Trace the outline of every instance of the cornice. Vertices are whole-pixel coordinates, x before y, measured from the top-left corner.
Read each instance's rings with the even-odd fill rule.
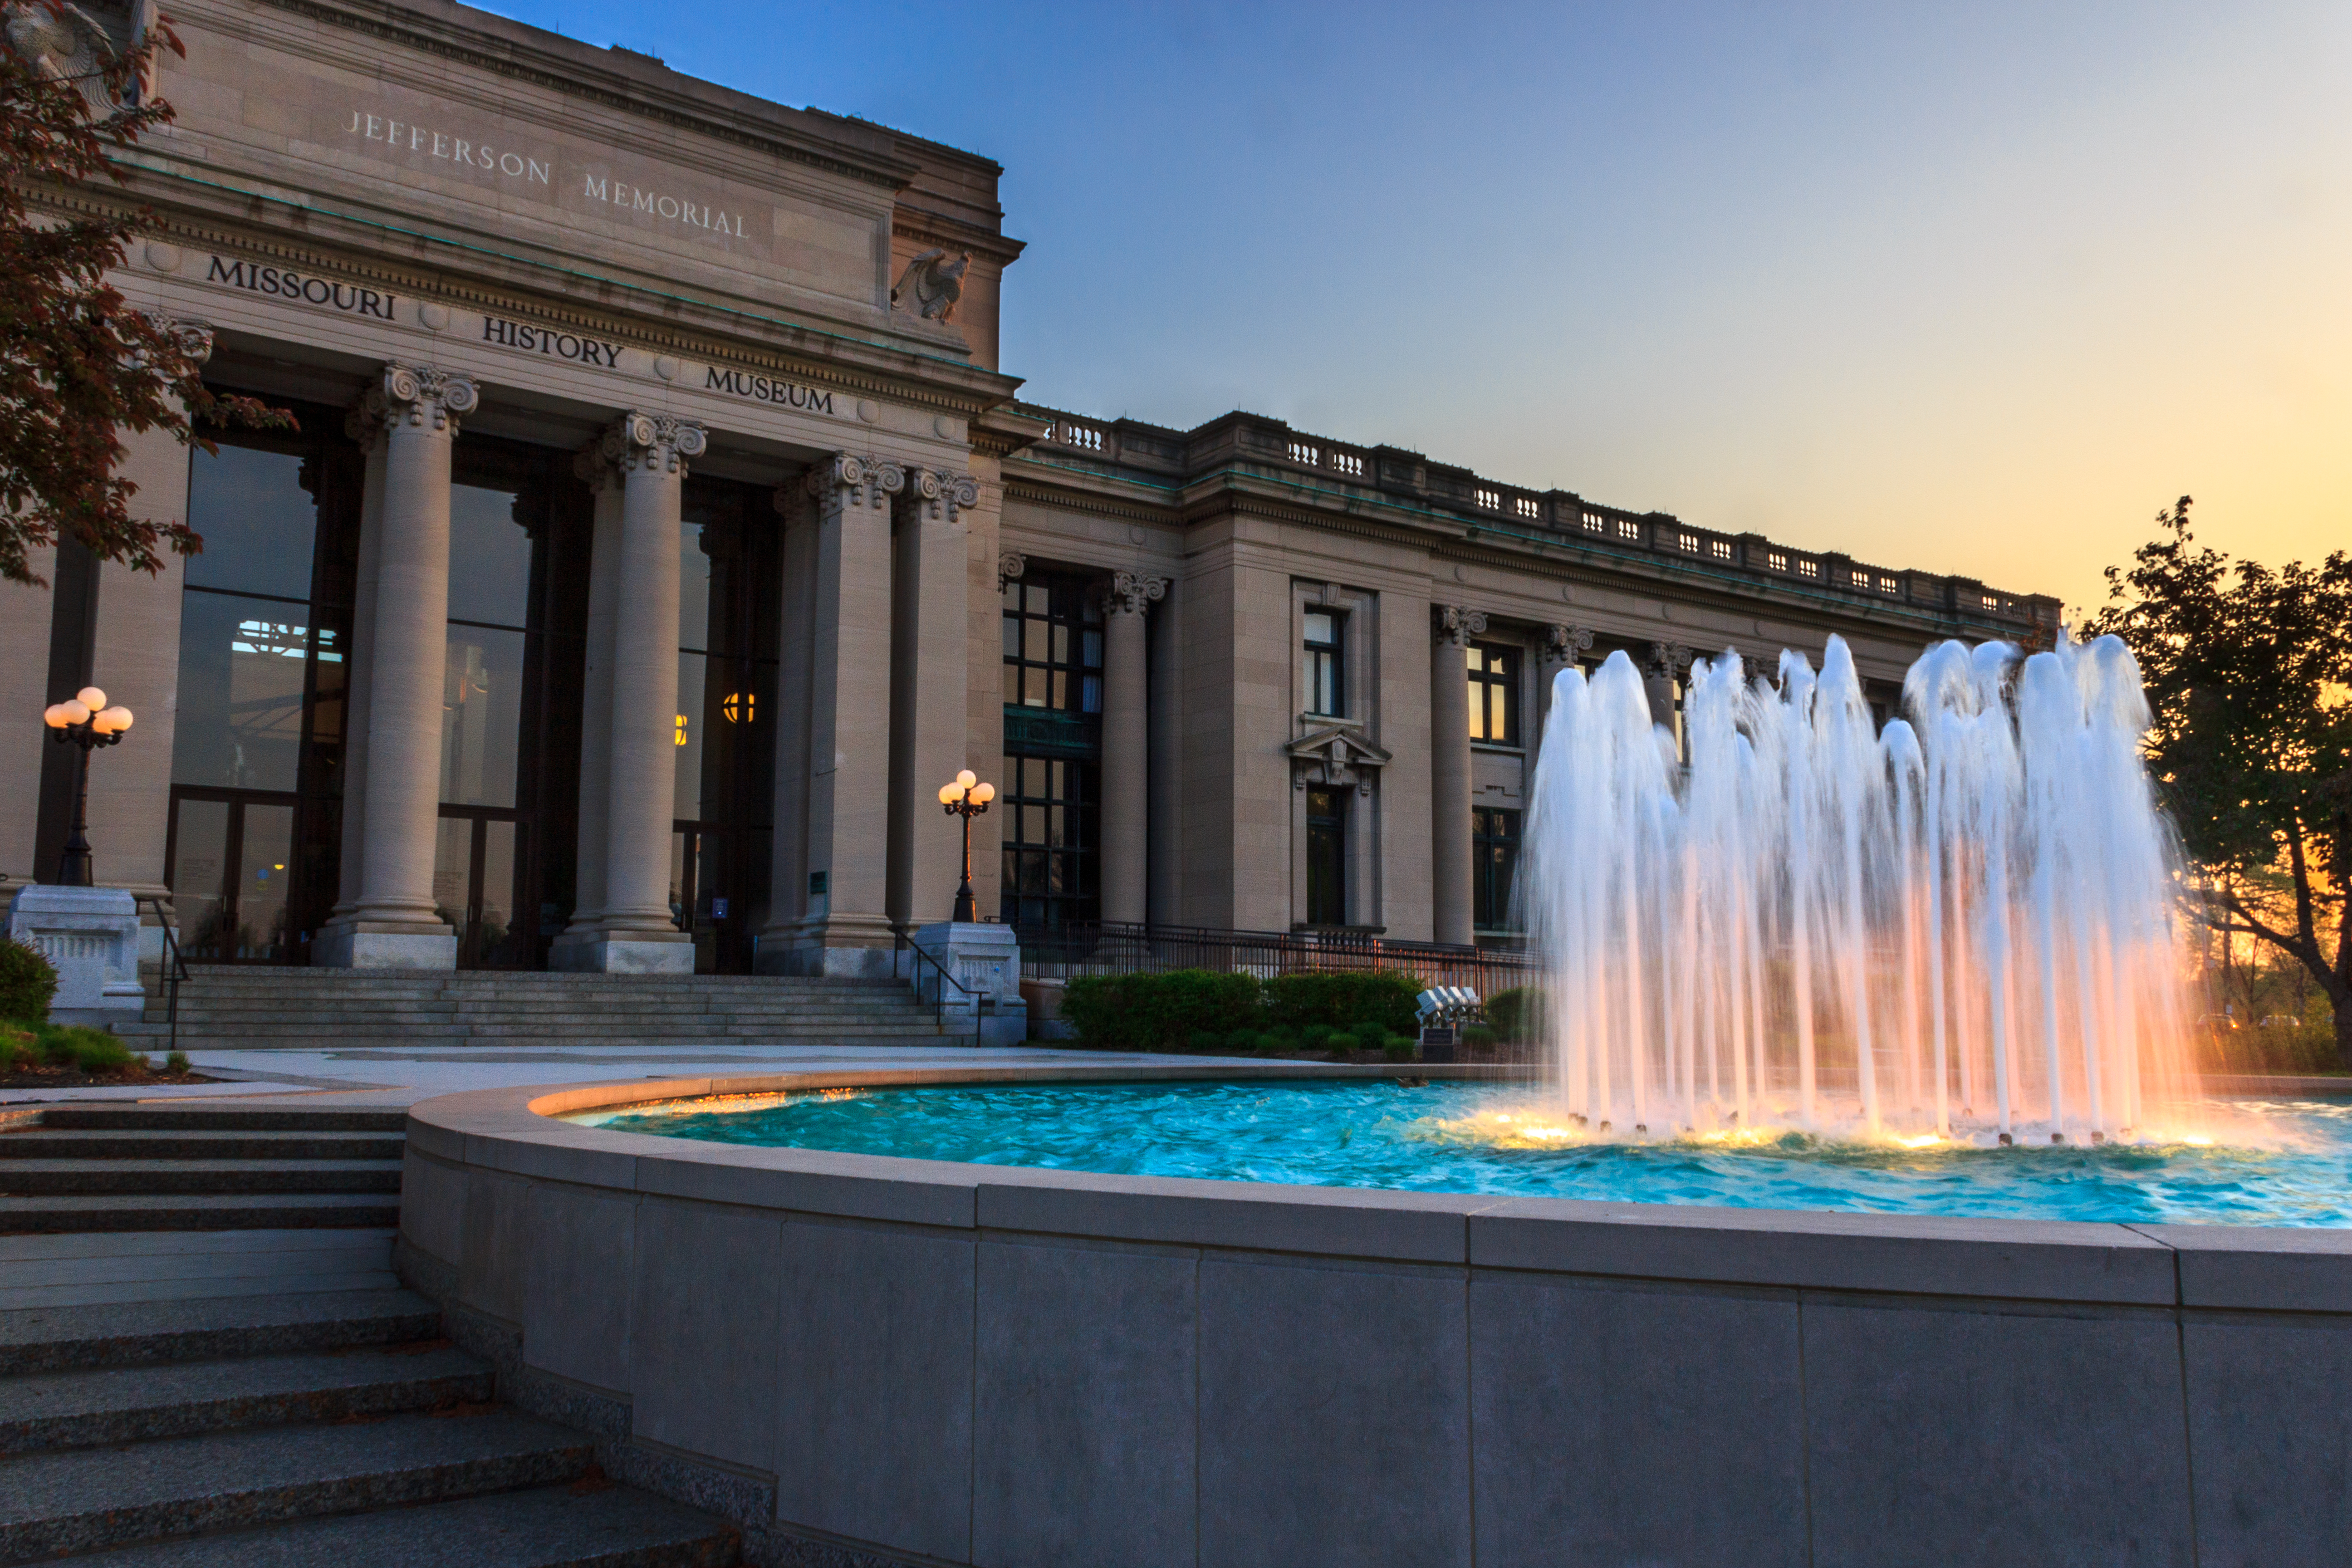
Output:
[[[1174,507],[1177,523],[1187,528],[1217,516],[1243,516],[1329,532],[1425,553],[1434,567],[1457,564],[1598,591],[1638,594],[1683,609],[1813,623],[1840,622],[1884,636],[2014,635],[1995,622],[1927,612],[1914,605],[1906,613],[1867,601],[1791,601],[1763,586],[1748,595],[1678,582],[1659,563],[1598,554],[1570,542],[1528,546],[1505,542],[1468,523],[1455,535],[1443,522],[1379,517],[1377,498],[1365,498],[1361,510],[1320,509],[1247,487],[1247,475],[1226,472],[1203,478]],[[1088,486],[1007,478],[1007,495],[1100,516],[1167,523],[1170,519],[1102,500]],[[1103,475],[1106,485],[1121,482]]]
[[[693,96],[639,78],[593,59],[436,19],[380,0],[255,0],[261,6],[401,46],[569,97],[585,100],[896,192],[912,183],[920,166],[904,159],[853,153],[835,142],[757,121],[753,116],[692,100]],[[231,11],[205,15],[205,25],[252,37]]]
[[[1008,475],[1003,484],[1006,500],[1020,500],[1034,505],[1080,510],[1088,516],[1143,523],[1158,527],[1181,526],[1183,521],[1173,507],[1153,509],[1119,501],[1099,501],[1090,498],[1074,502],[1068,492]]]
[[[1009,266],[1025,251],[1027,242],[1007,237],[1000,232],[944,214],[901,202],[893,208],[893,236],[937,242],[944,247],[969,251],[1001,267]]]

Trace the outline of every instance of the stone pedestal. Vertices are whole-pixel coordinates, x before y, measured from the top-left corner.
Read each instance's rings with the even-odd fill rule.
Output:
[[[49,1010],[54,1023],[107,1027],[140,1018],[145,1002],[139,970],[140,920],[135,901],[128,890],[33,884],[20,889],[12,902],[9,921],[10,939],[40,952],[58,972],[59,984]]]
[[[1022,1045],[1027,1038],[1027,1005],[1020,990],[1019,952],[1015,931],[1007,925],[975,922],[940,922],[919,927],[913,935],[914,946],[938,962],[939,968],[917,960],[912,978],[919,999],[927,1004],[938,1003],[944,991],[943,1023],[950,1031],[971,1031],[977,1014],[981,1045]],[[943,984],[940,974],[942,969],[965,989]],[[980,996],[992,997],[992,1011],[981,1012]]]

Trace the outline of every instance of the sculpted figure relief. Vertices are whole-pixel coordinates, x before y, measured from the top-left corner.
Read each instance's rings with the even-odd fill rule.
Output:
[[[891,293],[893,308],[911,310],[926,320],[950,323],[961,293],[961,281],[971,259],[969,252],[961,253],[950,261],[944,248],[931,248],[911,258]]]

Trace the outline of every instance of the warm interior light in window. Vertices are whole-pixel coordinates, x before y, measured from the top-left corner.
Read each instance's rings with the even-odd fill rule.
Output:
[[[735,693],[730,691],[724,699],[722,704],[722,714],[728,722],[751,722],[754,710],[755,694],[749,692]]]
[[[682,747],[688,744],[688,721],[687,716],[681,713],[676,716],[675,738],[677,746]]]

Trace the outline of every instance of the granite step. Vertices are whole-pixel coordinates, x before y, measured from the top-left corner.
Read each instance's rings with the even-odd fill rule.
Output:
[[[42,1123],[0,1132],[0,1162],[13,1159],[400,1161],[405,1140],[399,1132],[340,1132],[295,1130],[266,1131],[201,1129],[137,1131],[60,1128]]]
[[[34,1158],[0,1161],[0,1195],[255,1194],[397,1194],[401,1186],[402,1161],[393,1160]]]
[[[350,1291],[280,1292],[211,1299],[180,1299],[0,1310],[0,1376],[282,1352],[312,1352],[432,1340],[441,1332],[439,1310],[430,1300],[403,1288]]]
[[[257,1526],[280,1521],[439,1500],[572,1480],[586,1471],[593,1448],[586,1436],[503,1408],[460,1405],[446,1413],[397,1415],[362,1423],[252,1428],[136,1443],[116,1449],[36,1454],[0,1461],[0,1563],[19,1563],[176,1536]]]
[[[71,1560],[84,1568],[730,1568],[739,1561],[740,1535],[727,1522],[642,1491],[617,1487],[592,1489],[577,1486],[545,1488],[352,1515],[299,1521],[255,1529],[104,1552]]]
[[[65,1308],[206,1298],[397,1289],[393,1259],[394,1232],[388,1227],[338,1227],[56,1233],[0,1237],[0,1310],[49,1307]]]
[[[227,1429],[394,1414],[491,1398],[493,1379],[488,1365],[443,1342],[430,1341],[374,1350],[278,1354],[221,1361],[69,1371],[0,1379],[0,1456],[109,1446]]]
[[[404,1110],[308,1110],[289,1108],[236,1108],[150,1104],[127,1106],[76,1105],[45,1107],[38,1126],[43,1130],[61,1129],[99,1131],[364,1131],[404,1134],[406,1113]]]
[[[101,1231],[281,1228],[397,1226],[399,1208],[396,1194],[366,1193],[133,1194],[0,1196],[0,1235]]]

